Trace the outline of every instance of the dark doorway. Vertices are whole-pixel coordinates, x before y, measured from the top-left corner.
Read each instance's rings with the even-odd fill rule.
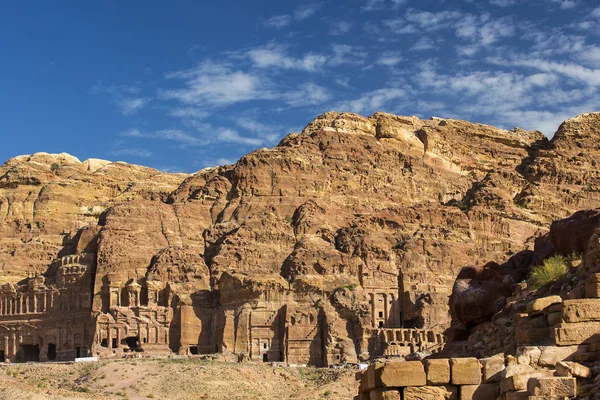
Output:
[[[190,354],[194,355],[198,355],[199,354],[198,351],[198,347],[196,346],[190,346],[189,349]]]
[[[133,350],[137,349],[139,345],[139,338],[137,337],[127,337],[125,340],[125,342],[130,349]]]
[[[263,355],[263,362],[268,362],[268,354],[266,353],[264,354]]]
[[[80,347],[76,347],[76,358],[80,358],[81,356],[81,349]]]
[[[6,360],[5,354],[4,350],[0,350],[0,362],[5,362]]]
[[[105,337],[104,339],[102,339],[101,343],[101,347],[108,347],[108,341]]]
[[[55,360],[56,358],[56,346],[54,343],[50,343],[48,344],[47,355],[47,359],[51,361]]]
[[[116,338],[113,338],[112,341],[112,348],[116,348],[118,347],[118,343]]]
[[[23,361],[26,362],[31,361],[38,362],[39,360],[39,346],[37,345],[21,345],[21,348],[23,356]]]
[[[384,323],[382,322],[384,321],[379,321],[378,326],[379,328],[383,328]]]

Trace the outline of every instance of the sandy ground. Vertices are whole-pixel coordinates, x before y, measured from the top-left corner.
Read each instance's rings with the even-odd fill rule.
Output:
[[[318,399],[331,400],[352,399],[357,392],[358,384],[354,379],[355,370],[273,367],[268,365],[247,363],[241,364],[191,359],[135,359],[131,360],[102,361],[94,363],[52,364],[16,364],[0,366],[0,400],[43,399],[249,399]]]

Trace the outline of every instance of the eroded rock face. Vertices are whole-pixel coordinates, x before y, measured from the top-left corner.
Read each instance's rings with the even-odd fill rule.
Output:
[[[564,123],[553,140],[547,141],[540,132],[510,131],[448,118],[425,120],[379,113],[367,118],[354,114],[329,112],[317,118],[299,134],[290,134],[274,149],[262,149],[244,156],[233,166],[206,169],[192,175],[168,174],[147,168],[97,160],[80,161],[71,156],[40,154],[13,158],[0,167],[0,278],[11,285],[3,295],[16,330],[23,316],[12,308],[13,299],[38,296],[37,290],[58,291],[67,305],[74,301],[67,292],[68,283],[55,283],[59,267],[47,268],[57,258],[86,254],[92,262],[68,261],[91,277],[81,285],[92,288],[85,308],[95,329],[63,332],[61,337],[80,335],[79,346],[72,340],[58,344],[65,358],[78,348],[105,355],[124,346],[150,351],[205,352],[235,352],[257,360],[324,365],[397,351],[400,343],[417,343],[413,351],[439,346],[441,333],[450,325],[448,299],[461,268],[497,259],[498,265],[465,270],[458,281],[481,285],[480,293],[495,293],[491,302],[472,308],[479,300],[471,294],[460,299],[463,318],[476,321],[494,312],[523,272],[517,266],[538,237],[547,232],[550,222],[596,200],[595,147],[584,147],[597,137],[599,114],[586,114]],[[32,343],[47,346],[43,323],[31,332]],[[45,285],[30,289],[31,276],[44,273]],[[10,341],[9,357],[18,356],[20,343]],[[47,303],[41,316],[56,306]]]

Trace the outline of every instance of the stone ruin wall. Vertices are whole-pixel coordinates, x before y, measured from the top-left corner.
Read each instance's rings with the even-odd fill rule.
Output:
[[[200,290],[184,295],[177,284],[160,281],[148,271],[143,279],[128,279],[117,272],[98,276],[96,269],[96,253],[84,253],[63,257],[53,262],[45,274],[29,278],[16,285],[5,284],[0,293],[0,360],[12,362],[33,361],[61,361],[90,356],[119,357],[128,352],[143,352],[148,355],[233,353],[251,361],[264,362],[285,362],[289,364],[323,366],[356,361],[356,354],[344,354],[344,349],[331,346],[331,324],[321,302],[314,303],[291,291],[280,287],[254,292],[229,275],[221,278],[222,291]],[[398,288],[398,274],[377,268],[361,273],[360,282],[369,299],[369,321],[356,346],[371,356],[403,356],[419,351],[438,351],[443,347],[444,339],[441,333],[419,328],[402,328],[402,288]]]

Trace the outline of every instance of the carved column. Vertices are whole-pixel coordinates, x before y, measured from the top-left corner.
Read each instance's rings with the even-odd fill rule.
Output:
[[[33,295],[33,311],[34,313],[38,312],[38,297],[37,293],[34,292]]]
[[[373,293],[369,293],[371,305],[372,322],[372,326],[374,329],[376,325],[375,304],[375,298]]]
[[[17,351],[17,337],[14,328],[12,330],[12,346],[11,357],[15,358]]]

